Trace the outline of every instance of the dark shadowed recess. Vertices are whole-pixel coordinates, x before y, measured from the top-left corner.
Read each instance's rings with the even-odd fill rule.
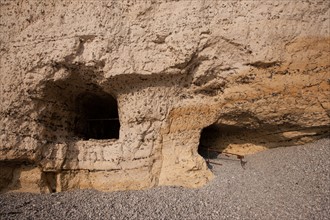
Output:
[[[200,139],[198,150],[198,153],[205,158],[217,158],[218,153],[206,150],[209,148],[221,151],[227,148],[231,144],[250,144],[262,146],[269,148],[290,146],[297,145],[304,143],[307,137],[310,141],[314,141],[323,138],[329,137],[329,126],[310,127],[308,128],[300,127],[296,125],[285,124],[281,125],[262,125],[256,128],[252,128],[248,126],[240,126],[221,124],[216,124],[216,123],[202,129]],[[286,132],[290,132],[292,131],[301,132],[301,135],[290,137],[283,134]]]
[[[118,107],[116,99],[111,96],[111,95],[104,92],[99,94],[89,92],[85,92],[78,95],[76,99],[76,110],[77,116],[75,122],[75,134],[85,139],[119,139],[119,130],[120,126],[118,112]]]
[[[86,140],[91,139],[119,139],[119,134],[120,126],[117,101],[115,96],[105,91],[105,88],[100,86],[97,80],[99,73],[92,69],[80,68],[73,69],[67,68],[68,76],[62,79],[45,81],[42,88],[42,97],[34,101],[39,114],[38,121],[43,128],[43,132],[40,134],[41,138],[49,143],[64,142],[70,143],[80,139]],[[111,90],[111,88],[106,89]]]

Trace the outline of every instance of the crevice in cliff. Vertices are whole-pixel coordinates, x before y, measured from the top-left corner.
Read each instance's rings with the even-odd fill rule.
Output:
[[[47,188],[48,192],[53,193],[57,192],[56,191],[57,182],[56,181],[56,173],[54,172],[43,172],[41,176],[41,181],[43,182],[43,186],[45,186]]]
[[[255,67],[261,69],[266,69],[271,67],[280,66],[282,62],[280,61],[267,62],[259,61],[255,61],[257,62],[247,63],[244,65]]]

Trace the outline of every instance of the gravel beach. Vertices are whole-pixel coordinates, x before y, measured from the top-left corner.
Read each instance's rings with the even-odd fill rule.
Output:
[[[212,170],[217,177],[204,187],[199,189],[189,189],[178,187],[160,187],[139,191],[113,192],[101,192],[94,190],[79,190],[49,194],[12,193],[0,194],[0,219],[263,219],[267,220],[276,219],[330,219],[330,139],[323,139],[314,143],[301,146],[296,146],[284,148],[277,148],[246,157],[247,162],[244,169],[236,158],[220,156],[216,161],[224,165],[213,165]]]

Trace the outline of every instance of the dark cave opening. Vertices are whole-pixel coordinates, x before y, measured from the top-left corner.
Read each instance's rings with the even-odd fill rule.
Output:
[[[119,123],[118,106],[117,101],[114,97],[109,94],[104,92],[100,93],[85,92],[78,95],[76,99],[76,109],[75,130],[75,134],[79,137],[85,140],[92,139],[119,139],[120,121]]]
[[[218,158],[216,157],[220,154],[218,153],[207,149],[210,149],[215,148],[215,143],[219,137],[220,131],[221,133],[219,126],[213,124],[211,125],[206,127],[202,129],[201,133],[200,138],[198,149],[198,153],[203,157],[206,159],[211,159]]]

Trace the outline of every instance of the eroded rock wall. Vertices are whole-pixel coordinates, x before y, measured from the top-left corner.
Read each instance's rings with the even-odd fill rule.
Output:
[[[0,141],[1,189],[43,192],[61,191],[76,188],[94,188],[107,191],[146,188],[158,185],[178,185],[188,187],[199,187],[211,180],[213,175],[207,168],[205,161],[198,153],[198,146],[206,146],[243,154],[252,153],[271,147],[305,143],[329,135],[330,95],[329,89],[330,51],[330,3],[324,0],[304,1],[197,1],[193,0],[169,1],[90,1],[70,0],[40,2],[35,0],[0,0],[0,44],[1,78]],[[104,99],[107,95],[113,97],[116,101],[120,126],[119,138],[98,140],[84,135],[91,125],[86,114],[95,115],[106,105],[91,104],[85,108],[86,100]]]

